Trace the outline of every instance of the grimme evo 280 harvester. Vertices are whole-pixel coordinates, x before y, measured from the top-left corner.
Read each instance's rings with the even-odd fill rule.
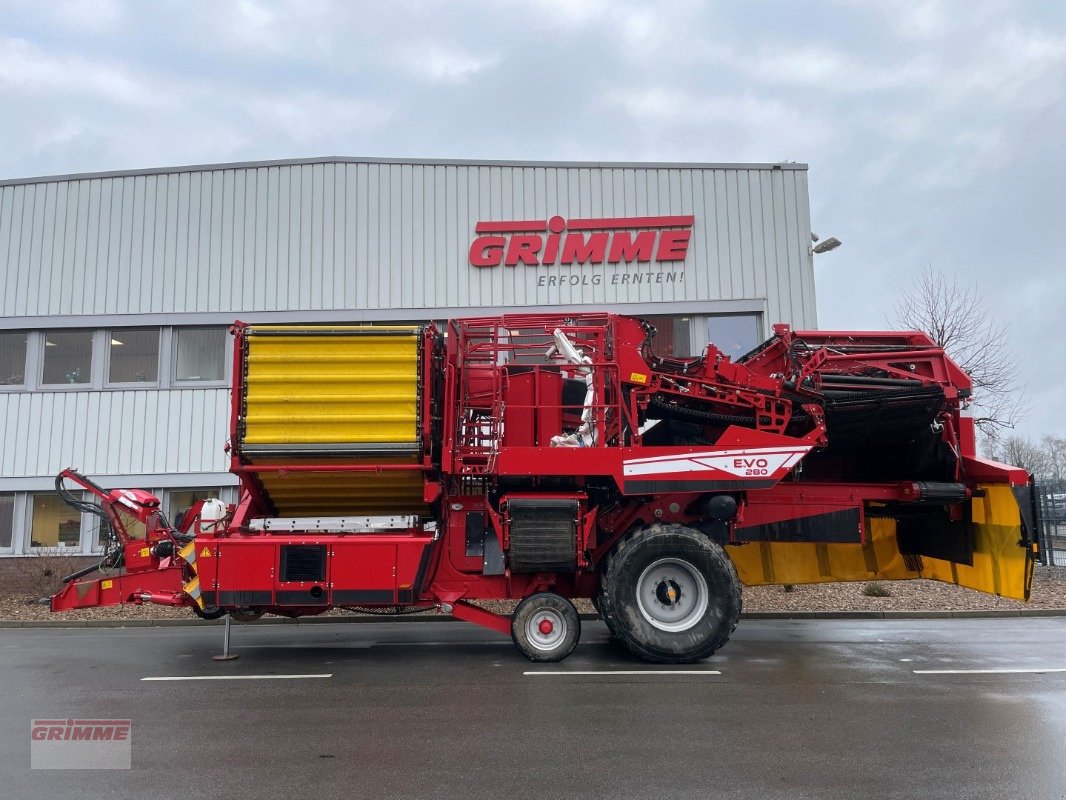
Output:
[[[188,606],[201,616],[253,619],[265,612],[295,617],[337,608],[399,612],[435,608],[504,633],[533,661],[562,660],[578,642],[581,621],[570,598],[592,598],[612,634],[643,659],[680,663],[709,656],[727,641],[741,614],[741,585],[929,577],[1012,598],[1028,599],[1036,554],[1030,476],[1023,470],[976,457],[973,423],[960,413],[972,390],[969,378],[924,333],[796,332],[777,324],[772,338],[734,362],[711,343],[698,359],[658,356],[651,325],[607,312],[458,319],[445,326],[376,327],[357,325],[234,325],[232,416],[228,451],[241,488],[236,505],[199,501],[172,526],[148,492],[104,489],[70,469],[56,479],[62,496],[104,520],[108,542],[98,578],[75,575],[52,601],[53,610],[120,603]],[[473,600],[519,600],[511,618],[486,611]],[[96,499],[80,499],[64,488],[71,479]]]

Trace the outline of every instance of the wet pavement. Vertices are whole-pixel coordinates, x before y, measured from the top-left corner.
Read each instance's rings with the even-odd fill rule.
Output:
[[[611,644],[601,623],[586,623],[581,645],[562,665],[534,665],[521,658],[506,637],[461,623],[427,622],[234,627],[235,662],[211,661],[221,647],[221,627],[0,630],[0,798],[350,798],[913,798],[1066,798],[1066,618],[744,621],[720,655],[700,664],[669,668],[635,661]],[[30,770],[30,720],[36,718],[131,718],[131,771]]]

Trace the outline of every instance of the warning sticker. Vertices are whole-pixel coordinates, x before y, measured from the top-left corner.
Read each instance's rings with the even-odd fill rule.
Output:
[[[103,580],[100,585],[102,589],[111,589],[113,586],[113,580]]]
[[[649,375],[643,373],[637,372],[632,372],[630,376],[630,381],[636,383],[647,384],[649,380]]]
[[[143,558],[149,557],[150,553],[150,548],[141,548],[139,551],[139,556]]]
[[[212,556],[211,552],[206,545],[199,554],[199,557],[203,558],[207,558]]]

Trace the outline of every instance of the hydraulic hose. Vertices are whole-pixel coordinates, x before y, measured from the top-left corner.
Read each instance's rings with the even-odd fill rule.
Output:
[[[99,563],[93,567],[81,570],[63,579],[64,584],[98,569],[116,568],[122,565],[124,553],[119,539],[107,514],[99,503],[81,498],[66,488],[64,484],[64,478],[61,473],[55,480],[55,487],[57,494],[64,503],[80,512],[87,513],[97,517],[101,520],[104,533],[104,553]],[[105,491],[81,475],[80,478],[96,488],[102,493]]]

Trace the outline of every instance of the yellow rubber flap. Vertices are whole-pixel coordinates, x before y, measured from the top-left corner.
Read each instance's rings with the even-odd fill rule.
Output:
[[[748,585],[782,584],[927,578],[967,587],[986,593],[1022,600],[1029,600],[1035,562],[1030,548],[1018,545],[1022,535],[1020,511],[1012,489],[1006,485],[983,485],[984,495],[971,500],[975,543],[972,567],[929,557],[905,559],[898,549],[894,520],[877,518],[867,519],[867,542],[863,544],[757,543],[729,546],[727,550],[737,569],[741,581]]]
[[[418,438],[419,327],[325,326],[251,326],[247,338],[244,445],[302,445],[416,443]]]
[[[975,544],[972,567],[922,556],[922,576],[975,589],[986,593],[1022,600],[1029,600],[1035,561],[1030,547],[1019,545],[1022,535],[1020,510],[1014,494],[1008,485],[989,485],[980,487],[984,490],[984,496],[974,498],[971,502]]]
[[[737,569],[741,581],[748,585],[781,584],[799,584],[841,581],[860,581],[878,579],[901,579],[921,577],[918,572],[909,569],[897,545],[894,520],[877,518],[867,519],[867,542],[863,544],[786,543],[764,542],[728,546],[727,550]]]

